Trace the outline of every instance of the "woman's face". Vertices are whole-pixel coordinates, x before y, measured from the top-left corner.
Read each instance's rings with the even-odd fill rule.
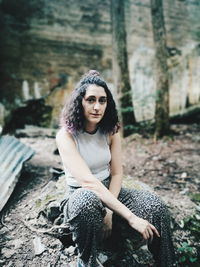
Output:
[[[101,120],[103,118],[107,105],[107,96],[103,87],[95,85],[96,84],[90,84],[87,89],[84,97],[82,100],[82,104],[86,121],[86,127],[90,125],[96,126]]]

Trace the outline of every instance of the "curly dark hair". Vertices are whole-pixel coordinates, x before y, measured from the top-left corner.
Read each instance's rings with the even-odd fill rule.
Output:
[[[82,100],[85,95],[87,89],[89,85],[94,84],[103,87],[107,96],[107,106],[103,117],[101,121],[99,122],[98,127],[101,133],[108,134],[113,134],[117,132],[119,128],[119,123],[118,116],[115,103],[112,95],[106,83],[102,78],[99,73],[95,70],[91,70],[83,75],[83,76],[73,91],[71,96],[68,102],[64,106],[61,114],[61,118],[60,123],[62,128],[63,127],[69,132],[74,134],[78,132],[84,132],[84,124],[85,118],[82,104]]]

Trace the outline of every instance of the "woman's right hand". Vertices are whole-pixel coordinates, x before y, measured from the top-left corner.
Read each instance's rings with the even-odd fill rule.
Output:
[[[129,225],[137,231],[142,234],[143,238],[146,240],[150,239],[150,242],[152,242],[154,234],[156,234],[157,237],[161,237],[160,236],[156,228],[150,223],[148,221],[136,216],[133,213],[133,215],[129,221]]]

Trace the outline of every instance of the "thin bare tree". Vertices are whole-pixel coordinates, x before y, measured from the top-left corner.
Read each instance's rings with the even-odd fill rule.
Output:
[[[157,137],[161,137],[169,133],[169,85],[168,72],[167,59],[168,55],[166,43],[166,34],[164,18],[163,9],[163,0],[151,0],[151,5],[152,25],[155,48],[156,68],[156,101],[155,120],[156,124],[155,135]]]
[[[123,135],[128,136],[132,131],[133,124],[136,122],[134,113],[131,87],[130,83],[128,65],[127,46],[127,42],[126,38],[127,38],[125,22],[125,0],[111,0],[111,8],[112,30],[112,43],[113,59],[113,63],[114,83],[117,90],[117,93],[119,97],[119,102],[120,106],[121,116],[123,127]]]

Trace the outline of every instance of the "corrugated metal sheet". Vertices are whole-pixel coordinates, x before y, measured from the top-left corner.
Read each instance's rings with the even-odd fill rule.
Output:
[[[4,206],[9,198],[14,189],[17,182],[24,162],[30,159],[34,154],[34,153],[33,149],[26,145],[22,143],[16,138],[12,136],[7,135],[0,137],[0,212]]]

